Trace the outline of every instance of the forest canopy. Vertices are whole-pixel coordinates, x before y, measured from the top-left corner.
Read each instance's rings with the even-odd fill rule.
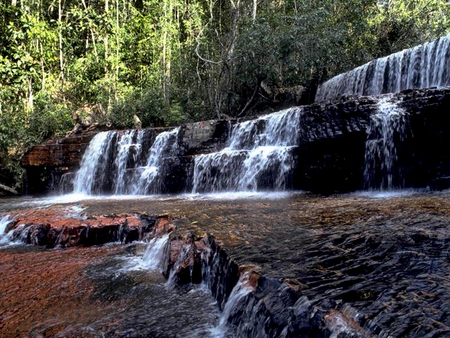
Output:
[[[49,137],[68,133],[74,126],[75,115],[95,108],[101,112],[99,119],[115,128],[133,127],[137,115],[143,127],[172,125],[209,118],[241,117],[283,100],[283,93],[297,93],[301,90],[314,88],[319,82],[373,59],[431,40],[450,31],[450,4],[444,0],[320,0],[7,0],[0,5],[0,182],[20,186],[21,169],[18,164],[23,153],[31,146]]]

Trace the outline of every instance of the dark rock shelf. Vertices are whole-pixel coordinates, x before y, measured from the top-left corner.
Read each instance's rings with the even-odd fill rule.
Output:
[[[301,107],[299,137],[294,171],[289,188],[295,190],[305,190],[321,193],[329,193],[354,191],[362,188],[365,156],[365,144],[371,115],[378,112],[379,97],[344,96],[340,100]],[[432,185],[435,179],[450,176],[450,153],[447,146],[450,141],[450,135],[445,128],[450,122],[448,107],[450,103],[450,89],[419,89],[405,91],[391,96],[408,115],[408,137],[397,145],[398,160],[402,165],[404,187],[420,188]],[[70,191],[70,182],[74,172],[78,168],[83,153],[95,132],[50,140],[43,144],[31,148],[22,160],[22,165],[26,170],[26,192],[33,194],[60,189],[61,185]],[[177,142],[180,150],[178,158],[163,158],[163,170],[166,174],[160,190],[165,193],[190,192],[192,188],[193,166],[194,156],[221,150],[225,147],[232,127],[236,120],[213,120],[181,125]],[[150,147],[156,135],[167,129],[155,128],[147,130],[144,148]]]

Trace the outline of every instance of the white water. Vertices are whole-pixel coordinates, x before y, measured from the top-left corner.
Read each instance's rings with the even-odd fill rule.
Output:
[[[10,230],[7,234],[6,232],[6,228],[12,223],[13,219],[8,215],[6,215],[1,218],[0,219],[0,247],[5,246],[13,245],[18,243],[13,242],[12,239],[12,234],[14,230]]]
[[[232,291],[226,303],[220,316],[219,322],[218,326],[211,329],[211,333],[213,337],[218,338],[223,338],[227,336],[228,326],[227,327],[228,321],[233,311],[238,305],[252,290],[251,288],[247,286],[240,280],[235,286]]]
[[[114,133],[115,132],[100,132],[91,141],[82,159],[79,171],[76,174],[74,181],[74,193],[79,194],[90,194],[94,193],[94,185],[97,178],[96,173],[102,174],[102,170],[105,171],[104,165],[106,161],[105,155],[111,139]]]
[[[399,92],[406,89],[418,88],[441,87],[450,86],[450,34],[439,39],[370,62],[346,73],[337,76],[319,86],[316,96],[316,102],[337,99],[341,96],[347,94],[374,95]]]
[[[11,219],[10,219],[8,214],[0,219],[0,236],[3,236],[5,233],[6,228],[9,224],[11,221]]]
[[[395,188],[403,188],[404,186],[402,171],[398,161],[398,143],[404,140],[407,126],[407,114],[396,103],[391,101],[391,97],[388,96],[381,99],[378,104],[378,113],[371,115],[370,125],[367,132],[369,137],[366,142],[364,175],[365,187],[371,190],[378,189],[391,190]]]
[[[288,186],[288,178],[293,162],[292,149],[298,145],[298,135],[301,109],[297,108],[292,108],[238,124],[233,128],[228,147],[219,152],[197,156],[195,160],[193,184],[193,192],[250,191],[257,191],[262,189],[279,190],[285,190]]]
[[[115,165],[117,169],[117,177],[115,189],[115,194],[119,194],[126,190],[126,172],[128,159],[130,155],[130,151],[133,147],[140,148],[140,143],[133,143],[133,139],[136,135],[137,131],[135,130],[129,130],[124,132],[120,139],[118,143],[118,152],[115,158]],[[136,160],[136,155],[138,154],[136,151],[134,160]],[[141,131],[139,134],[143,134]]]
[[[177,150],[177,144],[176,139],[178,136],[179,128],[175,128],[174,130],[162,133],[157,136],[154,143],[150,149],[150,152],[147,161],[146,166],[138,169],[142,170],[140,175],[133,177],[132,190],[132,194],[143,194],[160,192],[156,185],[158,176],[160,172],[160,167],[162,164],[163,155],[173,156]]]
[[[160,268],[164,258],[165,252],[169,238],[169,233],[160,238],[155,238],[151,240],[145,253],[143,259],[144,266],[148,269],[153,270]]]
[[[11,218],[10,220],[9,215],[3,216],[5,217],[0,218],[0,245],[4,245],[9,243],[9,239],[7,238],[6,231],[7,226],[11,223]]]
[[[130,260],[128,259],[122,271],[134,271],[147,270],[156,271],[162,268],[162,265],[166,250],[169,239],[169,233],[159,238],[154,238],[148,243],[147,248],[144,255],[140,257],[134,257]]]
[[[98,195],[112,192],[116,195],[140,195],[160,192],[158,181],[163,158],[174,156],[177,150],[177,139],[179,128],[170,131],[161,133],[157,136],[146,157],[147,149],[143,149],[145,131],[129,130],[123,132],[119,131],[102,132],[96,135],[91,141],[82,159],[80,168],[74,180],[74,193],[78,195]]]

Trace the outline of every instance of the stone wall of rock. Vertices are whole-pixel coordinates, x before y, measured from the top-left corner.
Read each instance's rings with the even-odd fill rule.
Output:
[[[367,131],[372,115],[378,112],[379,97],[368,97],[345,96],[336,101],[303,106],[300,116],[299,146],[296,150],[296,168],[289,180],[292,189],[306,190],[321,193],[331,193],[357,190],[363,188],[363,179]],[[450,174],[450,152],[447,148],[450,140],[450,133],[446,130],[450,120],[448,109],[450,105],[450,89],[429,89],[425,90],[410,90],[393,95],[393,100],[408,113],[408,131],[411,136],[398,144],[398,161],[402,162],[405,187],[425,187],[430,186],[441,188],[449,184],[447,179]],[[22,165],[26,170],[25,193],[40,193],[59,188],[62,180],[66,192],[71,190],[71,180],[80,162],[82,155],[94,133],[82,134],[84,135],[59,138],[34,147],[23,157]],[[213,120],[181,125],[177,143],[181,150],[176,158],[163,158],[164,178],[161,183],[163,193],[189,192],[192,188],[193,164],[195,155],[219,151],[226,146],[234,120]],[[149,147],[161,129],[155,129],[147,135],[154,135],[147,142]]]
[[[92,132],[83,134],[51,139],[42,144],[32,147],[23,157],[21,163],[22,167],[26,170],[24,189],[25,194],[43,193],[52,190],[58,189],[59,184],[63,175],[77,169],[83,154],[89,143],[96,133]]]

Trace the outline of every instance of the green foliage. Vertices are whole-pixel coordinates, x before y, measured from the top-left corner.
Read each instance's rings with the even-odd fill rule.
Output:
[[[413,1],[395,0],[391,0],[382,6],[377,6],[373,14],[368,20],[370,25],[373,36],[371,52],[375,56],[383,56],[424,42],[446,34],[450,29],[450,2],[442,0],[417,0]]]

